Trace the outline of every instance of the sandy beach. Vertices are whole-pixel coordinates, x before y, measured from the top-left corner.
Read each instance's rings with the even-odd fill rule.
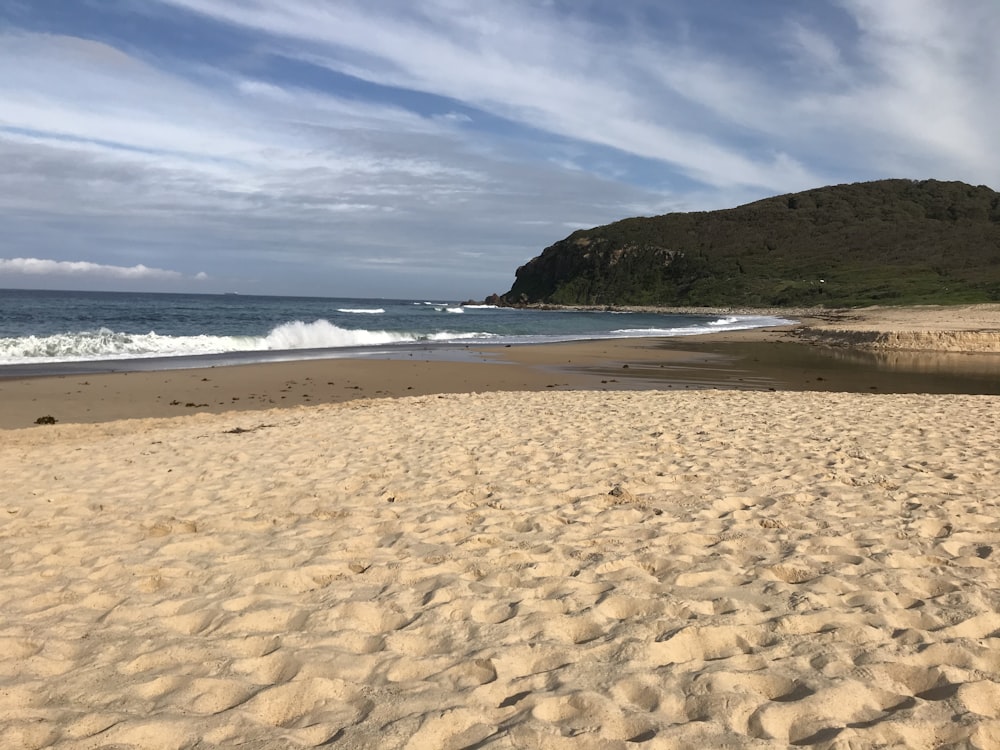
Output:
[[[778,358],[773,371],[726,354],[726,345],[814,348],[814,341],[853,353],[876,350],[928,362],[956,356],[992,376],[1000,306],[836,312],[783,329],[684,342],[602,342],[482,353],[482,362],[332,360],[201,370],[0,380],[0,535],[0,748],[411,748],[1000,747],[1000,632],[998,395],[887,392],[893,372],[871,390],[877,367],[838,391],[839,370],[801,372]],[[55,425],[32,425],[44,413],[59,417]]]

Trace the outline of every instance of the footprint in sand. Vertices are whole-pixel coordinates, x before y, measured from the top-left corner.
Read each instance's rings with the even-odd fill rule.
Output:
[[[538,702],[532,711],[533,717],[546,722],[572,727],[580,731],[594,731],[599,730],[603,721],[615,709],[610,701],[597,693],[585,692],[577,692],[569,695],[545,698]]]
[[[288,683],[263,689],[248,700],[237,710],[248,714],[261,723],[290,730],[289,737],[302,744],[317,745],[327,742],[336,736],[346,728],[364,720],[373,707],[372,703],[361,695],[360,691],[339,680],[312,678]]]
[[[608,631],[600,622],[588,615],[581,616],[562,616],[547,618],[543,626],[543,635],[548,638],[557,641],[575,645],[582,645],[590,643],[608,635]]]
[[[309,616],[309,612],[285,605],[263,607],[224,617],[216,630],[220,634],[236,634],[247,635],[271,633],[277,634],[301,630]]]
[[[406,748],[468,748],[483,747],[489,738],[498,733],[499,728],[485,716],[476,711],[465,708],[453,708],[439,713],[435,712],[424,718],[419,727],[412,734]]]
[[[234,660],[229,666],[230,673],[245,675],[248,680],[257,684],[274,684],[287,682],[295,677],[301,669],[300,662],[279,649],[258,657],[248,657]]]
[[[664,693],[660,686],[650,679],[646,678],[633,677],[619,681],[612,687],[610,694],[623,704],[645,712],[652,712],[659,709],[664,698]]]
[[[477,687],[494,682],[497,678],[497,671],[492,659],[474,659],[457,665],[448,670],[442,675],[452,690],[463,690]]]
[[[242,703],[256,691],[257,687],[241,680],[213,678],[198,678],[191,680],[187,680],[179,686],[167,697],[170,705],[183,707],[187,711],[204,715],[215,715]]]
[[[415,621],[418,616],[386,608],[378,604],[367,602],[349,602],[340,606],[335,614],[338,619],[344,623],[341,627],[352,627],[369,634],[384,634],[404,628]]]
[[[697,627],[691,626],[663,636],[648,647],[648,655],[651,662],[658,666],[696,661],[721,659],[751,653],[762,641],[762,634],[756,631],[760,629],[732,626],[715,626]]]

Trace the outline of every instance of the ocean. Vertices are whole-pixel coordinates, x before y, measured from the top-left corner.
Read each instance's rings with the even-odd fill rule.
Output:
[[[148,293],[116,293],[72,291],[0,290],[0,374],[41,374],[49,372],[152,369],[347,356],[402,356],[416,348],[446,353],[466,345],[507,345],[624,337],[670,337],[771,326],[789,322],[779,318],[745,315],[726,316],[624,312],[516,309],[460,304],[454,301]]]

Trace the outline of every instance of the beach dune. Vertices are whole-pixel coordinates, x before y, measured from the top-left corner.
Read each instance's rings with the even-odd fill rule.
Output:
[[[1000,572],[996,397],[710,391],[556,392],[427,395],[275,410],[0,431],[0,570],[0,746],[34,748],[342,747],[346,748],[905,747],[995,747],[1000,745]]]

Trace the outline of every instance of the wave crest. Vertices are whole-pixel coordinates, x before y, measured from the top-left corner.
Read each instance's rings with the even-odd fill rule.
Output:
[[[419,338],[412,334],[360,329],[346,329],[335,325],[324,319],[320,319],[309,323],[294,321],[282,324],[273,329],[267,336],[255,340],[256,344],[249,349],[277,350],[315,348],[334,348],[356,346],[374,346],[400,342],[415,341]]]
[[[0,338],[0,364],[22,364],[41,361],[59,362],[217,354],[240,352],[382,346],[391,344],[424,341],[441,342],[493,338],[494,334],[479,332],[458,333],[454,332],[416,333],[342,328],[323,318],[312,322],[292,321],[277,326],[264,336],[165,336],[154,333],[136,334],[117,332],[104,328],[95,331],[14,338]]]

